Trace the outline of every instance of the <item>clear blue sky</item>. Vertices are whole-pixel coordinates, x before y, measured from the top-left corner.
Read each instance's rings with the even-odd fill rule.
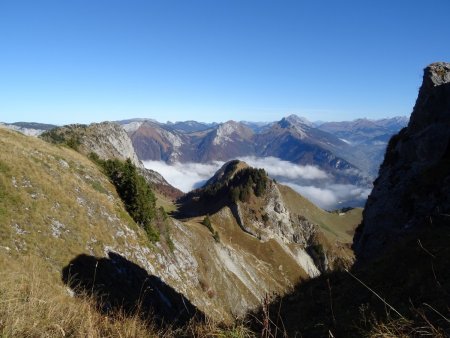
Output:
[[[421,82],[423,67],[434,61],[450,61],[450,0],[356,0],[352,1],[216,0],[201,1],[187,0],[136,1],[132,0],[0,0],[0,121],[34,121],[60,124],[144,117],[154,118],[161,121],[194,119],[204,121],[244,120],[269,121],[293,113],[315,120],[343,120],[361,117],[375,118],[410,114]]]

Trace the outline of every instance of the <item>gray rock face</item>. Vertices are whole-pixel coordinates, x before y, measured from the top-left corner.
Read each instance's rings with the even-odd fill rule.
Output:
[[[91,124],[88,128],[91,130],[86,135],[94,135],[97,137],[86,137],[82,138],[83,145],[87,148],[96,153],[102,158],[106,159],[113,158],[117,158],[123,160],[130,158],[133,164],[138,167],[143,168],[142,164],[135,153],[131,140],[125,130],[120,126],[114,123],[108,122],[104,122],[96,124]]]
[[[354,246],[358,259],[374,258],[396,240],[409,233],[423,229],[434,222],[444,219],[450,212],[450,63],[433,63],[425,69],[422,85],[408,126],[402,130],[390,140],[378,178],[375,182],[373,190],[368,199],[363,215],[363,220],[355,235]]]
[[[124,128],[116,123],[108,122],[104,122],[96,124],[92,124],[88,126],[88,131],[82,139],[83,146],[90,152],[94,152],[104,159],[109,159],[116,158],[122,160],[130,158],[132,162],[139,170],[148,183],[157,189],[161,193],[171,198],[175,198],[181,196],[182,192],[172,186],[158,173],[152,170],[146,169],[138,157],[135,151],[131,140]]]

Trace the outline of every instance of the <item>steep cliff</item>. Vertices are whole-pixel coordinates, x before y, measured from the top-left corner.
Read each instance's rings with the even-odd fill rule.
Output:
[[[53,129],[42,134],[40,138],[53,143],[64,143],[75,149],[87,154],[94,151],[100,158],[105,159],[115,158],[123,160],[130,158],[133,164],[139,167],[143,167],[137,156],[130,139],[124,129],[115,123],[107,122],[102,122],[89,125],[69,125]]]
[[[398,239],[404,237],[408,234],[432,227],[436,223],[449,220],[450,208],[450,63],[433,63],[425,69],[421,88],[408,125],[390,140],[383,163],[380,168],[379,176],[369,197],[363,215],[363,221],[357,231],[354,241],[354,248],[359,259],[369,258],[377,256]]]

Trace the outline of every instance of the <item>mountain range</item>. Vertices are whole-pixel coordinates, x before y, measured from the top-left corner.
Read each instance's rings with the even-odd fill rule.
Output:
[[[138,156],[142,161],[153,160],[169,162],[193,162],[226,161],[234,158],[249,156],[264,157],[271,156],[302,165],[314,165],[336,176],[340,182],[367,184],[377,171],[388,139],[406,125],[409,120],[405,117],[377,120],[362,119],[350,122],[324,123],[318,126],[294,114],[275,122],[269,123],[255,123],[230,121],[218,124],[205,124],[192,121],[162,124],[151,120],[134,120],[118,121],[128,133]]]
[[[394,134],[404,127],[408,121],[408,117],[396,117],[377,120],[359,119],[353,121],[313,123],[304,118],[291,115],[276,122],[240,122],[230,121],[223,123],[205,123],[194,121],[186,121],[161,123],[151,119],[140,118],[116,121],[128,132],[140,161],[159,160],[169,162],[190,162],[203,163],[211,161],[226,161],[237,157],[250,156],[264,157],[271,156],[295,163],[315,165],[341,177],[344,170],[351,169],[359,175],[349,175],[344,181],[357,181],[362,175],[371,178],[375,176],[388,140]],[[29,135],[37,136],[44,132],[58,127],[56,125],[28,122],[17,122],[15,123],[1,123],[7,127]]]
[[[330,210],[347,206],[362,207],[380,166],[388,138],[407,124],[408,119],[399,117],[374,121],[362,119],[351,122],[325,123],[319,126],[293,114],[275,122],[269,123],[255,123],[230,121],[212,125],[196,123],[191,121],[165,124],[144,120],[119,122],[127,131],[137,155],[150,168],[161,171],[163,175],[181,171],[179,176],[172,177],[171,182],[184,191],[189,191],[176,184],[191,175],[178,168],[187,162],[192,169],[197,169],[191,163],[225,162],[229,160],[239,158],[269,170],[281,182],[287,184],[322,207]],[[301,174],[292,177],[294,172],[302,171],[309,168],[316,168],[325,179],[309,179]],[[296,165],[289,172],[287,163]],[[162,166],[154,161],[169,164]],[[198,186],[202,181],[197,181],[194,186]],[[276,163],[271,163],[276,159],[281,160]],[[281,170],[284,174],[278,175]]]

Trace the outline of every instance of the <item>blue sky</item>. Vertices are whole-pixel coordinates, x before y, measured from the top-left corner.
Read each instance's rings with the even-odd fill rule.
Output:
[[[450,27],[448,20],[450,0],[313,1],[221,0],[198,1],[194,0],[68,0],[40,1],[0,0],[0,122],[33,121],[61,124],[78,122],[82,123],[138,117],[154,118],[160,121],[177,120],[223,121],[230,120],[272,121],[293,113],[315,120],[345,120],[360,117],[376,118],[410,114],[421,82],[423,68],[433,61],[450,61]]]

